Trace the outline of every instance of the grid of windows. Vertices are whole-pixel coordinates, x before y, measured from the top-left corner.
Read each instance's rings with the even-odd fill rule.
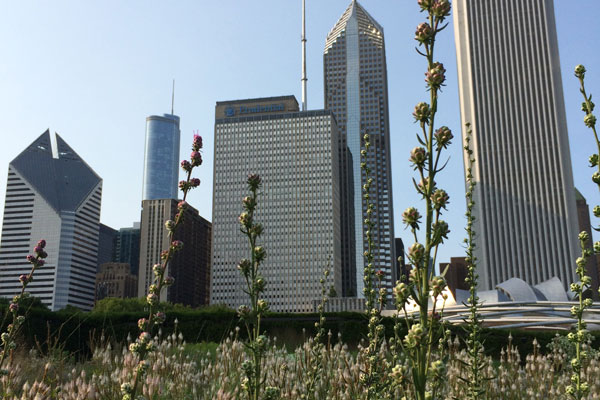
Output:
[[[215,142],[213,204],[213,271],[211,279],[211,303],[228,305],[234,308],[247,303],[247,296],[243,291],[245,285],[236,266],[242,258],[249,256],[247,240],[240,230],[237,218],[242,211],[242,198],[247,195],[246,178],[249,173],[259,173],[263,182],[256,219],[265,228],[260,241],[268,253],[262,268],[262,273],[268,284],[264,296],[273,311],[303,312],[312,311],[312,300],[321,296],[319,280],[330,257],[332,269],[329,282],[339,294],[341,289],[340,235],[338,149],[337,127],[333,114],[325,111],[310,111],[241,118],[217,119],[215,126]]]

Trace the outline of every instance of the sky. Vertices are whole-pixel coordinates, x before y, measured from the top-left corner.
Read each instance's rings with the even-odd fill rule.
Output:
[[[219,101],[293,94],[301,99],[301,0],[228,0],[208,1],[106,0],[97,2],[73,0],[35,1],[0,0],[0,191],[5,191],[8,163],[48,128],[61,136],[103,180],[101,222],[117,229],[140,220],[145,127],[145,117],[170,112],[172,79],[176,79],[174,112],[181,117],[181,158],[188,158],[194,130],[204,136],[204,163],[196,172],[202,183],[188,199],[207,220],[212,220],[212,179],[215,103]],[[413,171],[408,160],[410,150],[418,145],[415,136],[417,129],[411,114],[415,104],[428,98],[424,82],[425,60],[415,52],[414,29],[424,19],[415,0],[364,0],[359,3],[383,26],[387,57],[395,233],[409,246],[412,240],[402,224],[401,212],[411,205],[424,210],[424,204],[412,186]],[[581,99],[573,69],[580,62],[588,68],[587,91],[600,93],[600,56],[597,47],[600,36],[598,0],[555,0],[555,9],[568,128],[575,184],[591,206],[598,203],[598,191],[590,179],[592,171],[586,163],[595,146],[591,131],[582,124]],[[448,28],[438,36],[436,59],[447,68],[447,81],[440,100],[437,121],[452,128],[456,138],[447,153],[449,164],[439,177],[438,186],[447,190],[451,201],[445,216],[452,232],[440,251],[438,261],[464,255],[465,197],[464,175],[459,134],[461,130],[452,17]],[[323,49],[326,36],[351,1],[347,0],[307,0],[307,62],[309,110],[323,108]]]

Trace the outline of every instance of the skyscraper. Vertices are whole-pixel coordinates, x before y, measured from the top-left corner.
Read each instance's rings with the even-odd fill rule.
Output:
[[[112,256],[112,261],[118,263],[128,263],[130,266],[130,272],[134,275],[138,276],[139,266],[140,244],[140,223],[134,223],[134,226],[129,228],[122,228],[117,232],[115,240],[113,258]]]
[[[454,21],[458,66],[461,120],[472,124],[475,165],[473,173],[477,185],[474,193],[476,245],[481,289],[493,289],[495,285],[512,277],[518,277],[533,285],[557,276],[566,287],[574,279],[574,261],[577,257],[577,218],[559,59],[553,0],[455,0],[454,5]]]
[[[46,250],[48,254],[45,265],[37,270],[27,289],[33,296],[38,297],[52,310],[58,310],[70,305],[86,310],[90,310],[94,302],[102,184],[102,180],[60,136],[52,138],[48,129],[9,164],[6,197],[0,249],[0,297],[11,297],[20,292],[19,276],[30,272],[31,266],[25,259],[40,238],[47,241]]]
[[[342,230],[345,236],[343,242],[353,248],[354,256],[344,261],[344,274],[354,274],[345,280],[344,296],[363,296],[364,252],[367,248],[364,220],[366,216],[366,204],[363,198],[362,188],[365,182],[365,175],[361,169],[360,151],[364,148],[362,137],[368,133],[372,145],[367,157],[367,165],[371,170],[371,177],[374,181],[371,187],[371,200],[376,208],[372,218],[375,225],[372,233],[375,244],[374,268],[385,272],[384,284],[389,290],[397,279],[394,240],[393,205],[390,157],[390,140],[385,45],[383,29],[356,0],[352,2],[327,36],[324,53],[325,108],[334,112],[339,125],[340,135],[342,190],[343,208],[341,212],[344,216]]]
[[[246,180],[249,173],[259,174],[263,182],[255,218],[265,229],[259,240],[268,254],[260,270],[267,284],[264,296],[273,311],[308,312],[313,310],[313,299],[320,298],[321,289],[319,281],[329,261],[331,270],[328,285],[332,285],[337,293],[341,293],[341,254],[339,172],[339,144],[337,126],[333,113],[327,110],[301,111],[294,96],[274,97],[220,102],[216,104],[213,200],[213,270],[211,278],[211,304],[224,304],[236,308],[250,301],[244,291],[246,283],[236,267],[242,258],[249,258],[248,240],[240,231],[238,217],[242,211],[242,199],[248,195]]]
[[[211,262],[211,224],[199,215],[197,210],[189,205],[184,212],[182,225],[175,231],[174,239],[184,242],[183,248],[175,254],[168,267],[167,274],[174,278],[174,284],[161,293],[161,301],[167,301],[196,307],[208,304],[209,298]],[[178,200],[172,199],[162,199],[158,200],[143,200],[142,205],[142,211],[140,249],[140,263],[138,281],[138,297],[145,297],[148,293],[148,287],[154,281],[153,265],[161,262],[160,257],[161,251],[167,249],[170,244],[165,225],[165,221],[174,219],[177,209]]]
[[[171,199],[177,199],[179,168],[179,160],[180,140],[179,117],[171,114],[163,114],[163,116],[149,116],[146,120],[146,133],[144,163],[143,188],[142,200]]]

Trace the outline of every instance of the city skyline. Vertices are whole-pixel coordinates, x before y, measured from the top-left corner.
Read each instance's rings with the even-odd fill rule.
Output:
[[[109,2],[103,7],[64,2],[36,7],[11,3],[0,19],[0,34],[7,38],[0,46],[8,61],[0,66],[0,101],[3,147],[0,151],[4,160],[12,159],[47,127],[59,132],[104,179],[104,188],[101,221],[114,228],[128,226],[139,219],[142,181],[144,120],[147,115],[169,112],[171,103],[171,78],[179,82],[174,112],[182,117],[181,155],[186,156],[192,130],[198,129],[205,139],[204,165],[199,169],[201,188],[191,195],[190,202],[205,218],[211,215],[213,106],[216,101],[231,98],[244,98],[281,93],[300,93],[300,3],[267,1],[259,5],[224,1],[217,4],[203,3],[203,7],[185,2],[172,7],[160,6],[146,7],[141,1],[125,5]],[[407,193],[394,197],[396,235],[410,245],[411,241],[397,214],[409,206],[422,204],[411,185],[408,153],[416,144],[411,108],[425,96],[423,79],[424,65],[414,51],[414,31],[419,12],[412,2],[397,4],[373,0],[361,2],[386,30],[389,89],[393,189]],[[588,182],[591,171],[587,166],[588,149],[592,140],[581,121],[580,98],[572,72],[574,64],[583,63],[588,69],[588,85],[593,93],[600,91],[600,61],[593,48],[582,37],[599,37],[599,32],[586,8],[596,6],[592,0],[573,3],[559,2],[555,5],[567,117],[576,186],[593,206],[598,191]],[[333,1],[322,4],[309,0],[307,4],[308,102],[311,109],[322,108],[322,50],[325,36],[348,1]],[[462,161],[459,142],[455,141],[450,152],[451,160],[441,179],[451,195],[448,217],[451,231],[449,240],[440,250],[440,261],[462,255],[464,192]],[[458,97],[453,35],[439,42],[440,60],[447,68],[448,84],[442,95],[440,121],[459,133]],[[178,56],[166,63],[160,59],[152,66],[141,54],[149,52],[149,45],[165,48],[176,47]],[[6,186],[7,163],[0,163],[0,189]],[[134,20],[162,21],[158,24],[130,25]],[[277,59],[271,59],[271,48],[278,48]],[[98,23],[88,19],[92,13]],[[112,30],[105,30],[110,20]]]

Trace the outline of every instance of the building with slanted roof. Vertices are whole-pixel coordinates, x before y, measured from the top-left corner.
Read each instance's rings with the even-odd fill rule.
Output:
[[[30,272],[31,266],[26,259],[39,239],[45,239],[47,243],[46,250],[48,254],[45,265],[36,270],[33,281],[27,287],[28,292],[39,299],[52,310],[58,310],[70,305],[85,310],[91,309],[94,303],[102,184],[102,180],[58,134],[53,138],[48,129],[13,160],[9,165],[2,234],[0,245],[0,296],[11,298],[21,291],[19,276]]]

